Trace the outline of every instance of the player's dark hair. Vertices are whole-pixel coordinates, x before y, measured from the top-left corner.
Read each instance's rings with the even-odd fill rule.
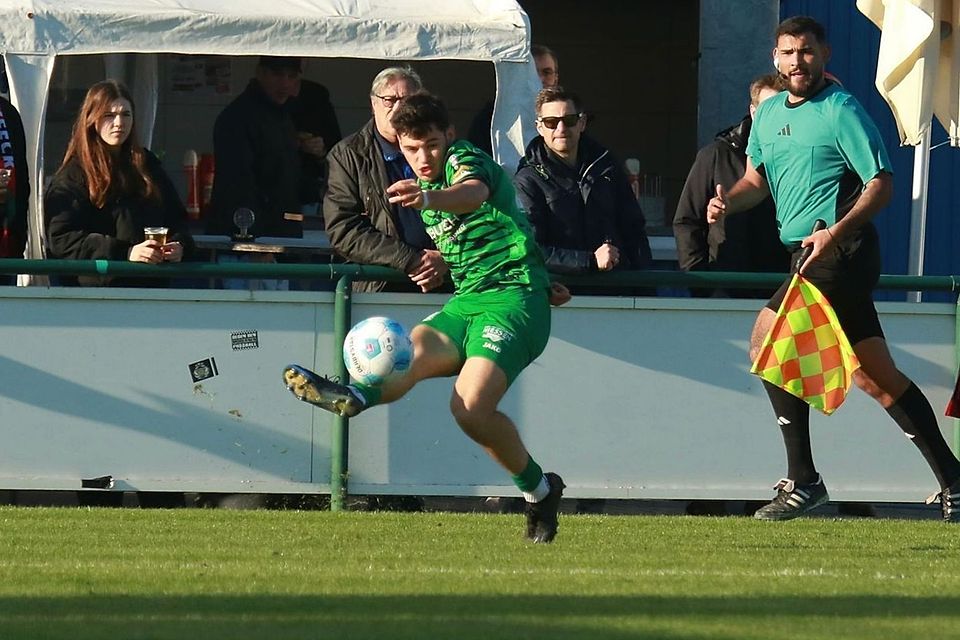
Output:
[[[446,131],[450,124],[449,114],[443,101],[437,96],[424,91],[412,94],[399,102],[391,118],[391,122],[397,134],[411,136],[417,138],[423,138],[427,136],[431,128],[435,127],[441,131]]]
[[[775,43],[783,35],[788,35],[796,37],[805,34],[812,34],[817,40],[818,44],[828,44],[824,27],[810,16],[794,16],[781,22],[778,27],[775,34]]]
[[[535,111],[539,115],[544,104],[552,102],[564,102],[569,101],[573,103],[575,111],[579,113],[583,111],[583,105],[578,95],[559,86],[555,86],[542,89],[538,94],[535,101]]]

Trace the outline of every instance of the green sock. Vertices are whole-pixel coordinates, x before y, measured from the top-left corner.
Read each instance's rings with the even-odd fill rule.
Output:
[[[531,456],[528,460],[527,464],[523,471],[519,474],[511,476],[514,483],[525,494],[534,492],[540,484],[543,477],[543,472],[541,467],[535,462]]]
[[[349,386],[357,391],[362,398],[366,407],[370,407],[380,403],[382,392],[380,388],[359,383],[354,383]]]

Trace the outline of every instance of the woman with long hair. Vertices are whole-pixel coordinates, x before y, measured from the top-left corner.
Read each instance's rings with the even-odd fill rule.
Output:
[[[140,145],[135,132],[135,109],[131,94],[124,85],[114,80],[106,80],[90,86],[75,122],[63,162],[45,193],[44,204],[49,258],[126,260],[151,264],[180,261],[192,252],[193,243],[187,228],[187,213],[175,189],[157,157]],[[98,286],[163,286],[164,282],[155,278],[134,279],[113,279],[96,276],[81,276],[77,278],[62,278],[62,283]],[[166,242],[145,237],[144,228],[167,227]]]

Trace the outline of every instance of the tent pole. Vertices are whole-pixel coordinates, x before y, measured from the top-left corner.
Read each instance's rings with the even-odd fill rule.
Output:
[[[923,275],[924,246],[928,192],[930,150],[931,144],[931,126],[927,126],[920,144],[915,147],[913,178],[913,188],[911,202],[911,213],[910,236],[908,267],[907,275]],[[912,291],[907,293],[907,301],[914,302],[921,302],[921,293],[917,291]]]

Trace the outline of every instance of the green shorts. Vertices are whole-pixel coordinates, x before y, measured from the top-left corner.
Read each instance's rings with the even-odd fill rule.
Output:
[[[424,319],[422,323],[447,336],[456,344],[463,360],[472,357],[483,357],[496,363],[506,374],[509,386],[526,366],[542,353],[550,336],[551,314],[546,290],[517,289],[457,295],[450,299],[440,311]]]

